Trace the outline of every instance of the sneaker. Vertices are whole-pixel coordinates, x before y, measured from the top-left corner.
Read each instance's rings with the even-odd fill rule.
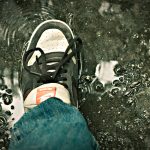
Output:
[[[35,30],[32,35],[30,39],[26,50],[23,55],[23,60],[20,77],[20,87],[22,91],[24,100],[25,100],[29,93],[39,86],[51,83],[57,83],[62,85],[69,91],[71,104],[78,107],[78,96],[77,91],[78,81],[80,76],[81,66],[81,53],[80,51],[82,47],[82,42],[80,38],[75,37],[72,31],[69,26],[65,23],[59,20],[47,20],[39,25]]]

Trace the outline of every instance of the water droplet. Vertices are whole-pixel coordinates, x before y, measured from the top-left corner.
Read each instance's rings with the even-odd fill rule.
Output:
[[[111,90],[111,94],[113,95],[117,95],[119,93],[119,89],[117,88],[115,88]]]
[[[117,64],[114,69],[114,71],[117,76],[122,75],[126,72],[125,68],[124,68],[119,64]]]
[[[136,102],[135,104],[135,99],[131,97],[129,97],[126,103],[127,108],[128,107],[133,106],[135,106]]]
[[[115,123],[116,127],[121,128],[122,128],[122,122],[119,120]]]
[[[119,81],[122,82],[124,81],[124,77],[122,76],[123,77],[119,77]]]
[[[5,113],[6,115],[11,116],[12,113],[10,111],[6,111]]]
[[[11,95],[3,94],[3,101],[5,105],[8,105],[12,103],[13,99]]]
[[[141,76],[140,77],[140,73],[135,73],[133,76],[134,80],[139,80]]]
[[[146,81],[145,83],[146,87],[148,87],[149,89],[150,85],[150,81]]]
[[[7,89],[6,91],[9,95],[10,93],[11,95],[12,91],[11,89]]]
[[[100,92],[104,92],[104,88],[102,83],[99,82],[96,86],[95,84],[95,89],[94,87],[95,91]]]
[[[134,93],[134,89],[130,89],[128,90],[124,93],[125,94],[123,95],[128,97],[133,95]]]
[[[5,128],[7,124],[7,120],[4,114],[0,114],[0,130],[2,130],[2,132]]]
[[[6,85],[0,85],[0,90],[4,90],[8,88],[7,87]]]
[[[12,109],[16,108],[12,105],[11,108]]]
[[[114,86],[118,86],[118,88],[121,84],[122,83],[118,80],[114,80],[113,83]]]
[[[139,82],[133,82],[130,86],[130,88],[134,88],[140,86],[141,82],[137,81]]]
[[[97,37],[100,37],[101,35],[101,31],[97,31],[99,32],[96,32]]]

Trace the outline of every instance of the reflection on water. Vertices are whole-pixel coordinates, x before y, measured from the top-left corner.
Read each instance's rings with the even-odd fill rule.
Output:
[[[11,68],[7,69],[9,68],[2,69],[1,67],[0,74],[0,149],[3,149],[8,147],[9,139],[11,138],[9,130],[20,118],[23,114],[24,113],[23,102],[22,96],[18,85],[18,73],[15,69]]]
[[[86,0],[82,1],[74,0],[65,0],[61,1],[57,0],[34,0],[18,1],[16,0],[8,1],[0,0],[0,43],[1,53],[0,58],[1,68],[8,66],[9,67],[13,66],[18,70],[20,63],[22,50],[25,46],[35,27],[42,21],[53,18],[61,19],[69,24],[76,34],[77,33],[83,40],[84,44],[83,55],[84,53],[83,70],[79,85],[80,97],[80,109],[88,121],[88,125],[100,144],[102,149],[150,149],[150,74],[149,66],[150,58],[150,27],[149,29],[150,12],[149,8],[150,4],[147,0],[144,0],[139,3],[135,1],[125,0],[120,1],[112,0]]]
[[[32,33],[32,32],[37,25],[43,21],[49,19],[53,18],[53,14],[52,3],[50,0],[48,1],[37,0],[39,1],[31,0],[23,1],[25,2],[15,0],[7,1],[2,0],[1,2],[0,0],[0,12],[1,10],[0,17],[1,17],[0,22],[0,34],[1,40],[0,38],[1,51],[2,53],[0,62],[2,66],[6,66],[7,65],[11,66],[14,62],[14,67],[15,65],[16,69],[20,62],[22,49],[23,45],[25,45]],[[13,62],[12,60],[12,58],[17,61]]]

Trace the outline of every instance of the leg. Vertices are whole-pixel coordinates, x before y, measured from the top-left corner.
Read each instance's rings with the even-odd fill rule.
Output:
[[[10,144],[10,150],[27,150],[25,149],[32,150],[32,149],[39,150],[43,150],[47,149],[52,150],[71,150],[69,149],[76,150],[94,150],[99,149],[98,146],[97,142],[88,129],[87,125],[85,120],[78,110],[78,109],[73,106],[64,103],[60,100],[55,98],[50,98],[36,107],[32,109],[23,116],[15,126],[13,130],[13,135],[12,139],[13,139]]]

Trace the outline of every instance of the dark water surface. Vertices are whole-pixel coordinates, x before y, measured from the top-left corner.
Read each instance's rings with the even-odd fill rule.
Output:
[[[80,109],[87,120],[90,128],[92,132],[100,144],[102,149],[121,149],[150,150],[150,68],[149,70],[150,62],[150,1],[146,0],[141,1],[121,0],[81,0],[83,1],[75,0],[17,0],[0,0],[0,61],[2,73],[4,68],[12,68],[17,71],[19,68],[23,50],[36,26],[40,23],[45,20],[54,18],[63,20],[69,24],[75,33],[82,38],[84,44],[83,53],[84,57],[83,64],[83,69],[79,87],[80,95]],[[107,75],[111,75],[110,76],[106,78]]]

